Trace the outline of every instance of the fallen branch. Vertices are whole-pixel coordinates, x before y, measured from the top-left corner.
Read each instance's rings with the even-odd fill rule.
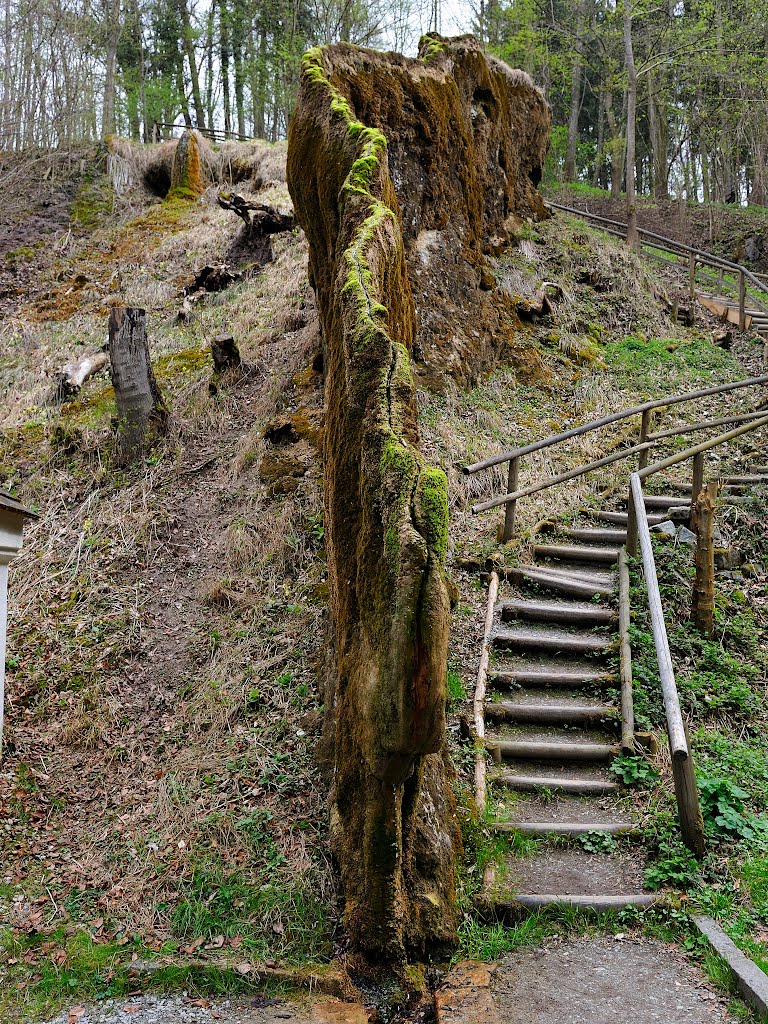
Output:
[[[54,386],[47,404],[60,404],[78,394],[86,380],[107,366],[110,357],[104,350],[96,353],[84,356],[77,361],[65,364],[54,376]]]
[[[263,234],[271,234],[293,229],[295,221],[293,214],[282,214],[271,205],[253,202],[236,193],[221,191],[217,195],[218,205],[224,209],[230,210],[243,220],[249,229],[256,228]]]

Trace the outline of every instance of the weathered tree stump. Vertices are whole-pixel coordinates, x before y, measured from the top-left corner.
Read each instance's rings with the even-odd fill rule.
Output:
[[[697,534],[695,579],[694,583],[692,605],[692,619],[699,630],[705,637],[712,637],[714,630],[714,523],[715,503],[718,487],[717,482],[710,482],[699,492],[695,502],[694,522]]]
[[[228,334],[223,334],[214,338],[211,343],[211,351],[214,364],[214,371],[218,376],[228,370],[237,369],[242,366],[242,361],[238,347],[232,335]]]
[[[109,333],[110,375],[115,392],[117,412],[117,444],[118,460],[125,465],[142,457],[153,436],[164,432],[168,416],[168,411],[156,382],[150,361],[146,330],[146,311],[140,308],[115,306],[110,312]]]

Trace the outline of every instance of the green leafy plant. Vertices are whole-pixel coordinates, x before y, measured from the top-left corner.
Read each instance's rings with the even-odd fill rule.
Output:
[[[744,801],[750,796],[747,792],[725,778],[719,777],[711,777],[698,779],[702,813],[705,824],[718,834],[731,838],[740,838],[753,839],[756,833],[744,813]]]
[[[695,884],[699,879],[699,867],[694,855],[681,844],[673,842],[660,843],[658,859],[648,867],[645,873],[645,883],[647,888],[654,890],[659,889],[666,885],[679,889],[686,889]]]
[[[645,758],[631,755],[620,755],[613,760],[610,766],[610,771],[619,777],[625,785],[647,785],[655,781],[658,777],[658,772]]]
[[[580,844],[587,852],[594,853],[608,853],[613,852],[616,848],[616,839],[609,833],[595,830],[585,833],[579,837]]]

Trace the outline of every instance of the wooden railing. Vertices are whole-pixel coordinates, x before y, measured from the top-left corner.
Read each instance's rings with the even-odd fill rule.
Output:
[[[659,262],[669,264],[679,269],[679,264],[673,264],[657,254],[654,250],[660,250],[687,261],[689,297],[694,300],[697,269],[700,265],[711,268],[719,272],[718,278],[705,274],[713,284],[723,287],[723,270],[736,276],[735,288],[738,292],[739,326],[742,331],[746,326],[746,300],[748,293],[752,305],[761,312],[768,313],[768,287],[759,277],[742,265],[642,228],[638,228],[639,245],[647,256]],[[621,238],[626,239],[627,224],[579,209],[547,200],[549,206],[582,218],[601,227],[607,232]]]
[[[225,131],[220,129],[202,128],[192,125],[155,122],[155,127],[159,129],[164,129],[167,137],[172,137],[174,132],[183,132],[189,128],[198,131],[200,134],[214,142],[218,142],[225,141],[230,139],[243,142],[254,141],[253,137],[231,131]]]
[[[648,463],[648,452],[660,438],[706,429],[727,422],[731,423],[756,417],[753,411],[703,422],[690,424],[653,434],[653,418],[656,410],[701,399],[713,395],[768,384],[768,374],[651,401],[600,418],[579,426],[462,467],[464,475],[471,475],[508,462],[507,493],[473,505],[472,513],[477,514],[502,505],[506,506],[502,538],[505,543],[513,537],[517,502],[521,498],[575,478],[635,454],[638,454],[638,468],[642,470]],[[520,467],[525,456],[609,425],[639,415],[640,419],[639,443],[635,445],[546,480],[518,489]]]
[[[684,842],[698,857],[704,852],[704,832],[693,759],[682,716],[668,640],[642,486],[645,478],[690,459],[692,463],[692,504],[704,484],[704,453],[768,424],[768,414],[765,410],[740,413],[653,432],[653,415],[656,410],[714,395],[768,384],[768,375],[651,401],[464,467],[464,472],[469,475],[508,461],[508,493],[472,507],[473,514],[505,504],[504,541],[511,539],[513,533],[516,503],[521,498],[637,453],[639,466],[630,476],[626,550],[632,555],[641,554],[665,711],[679,821]],[[549,479],[518,489],[519,462],[525,455],[556,445],[569,439],[636,415],[641,416],[640,443]],[[630,655],[628,640],[629,614],[629,584],[626,557],[622,548],[619,560],[620,652],[622,700],[622,749],[631,747],[633,740]],[[742,425],[667,458],[648,464],[648,453],[659,440],[734,423]],[[487,614],[484,651],[487,647],[491,619]],[[483,682],[487,666],[487,659],[481,666]]]
[[[650,532],[647,520],[642,480],[691,458],[693,465],[691,508],[704,483],[704,453],[768,423],[768,414],[761,416],[734,430],[725,433],[631,474],[628,506],[627,551],[635,557],[640,549],[665,711],[679,821],[684,842],[698,857],[704,852],[704,829],[692,755],[681,711],[662,605]]]

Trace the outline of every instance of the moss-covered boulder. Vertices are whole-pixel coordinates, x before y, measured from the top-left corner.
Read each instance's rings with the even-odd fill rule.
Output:
[[[325,534],[328,554],[331,631],[328,660],[327,727],[333,773],[331,804],[333,840],[345,891],[345,921],[355,946],[389,960],[402,957],[407,947],[455,936],[454,861],[459,841],[445,762],[445,687],[449,602],[444,573],[447,527],[447,491],[444,473],[426,465],[419,454],[415,391],[410,359],[415,333],[415,310],[407,273],[401,219],[387,159],[387,142],[382,132],[362,122],[334,82],[336,61],[354,50],[334,47],[305,55],[298,105],[291,124],[288,162],[289,188],[310,244],[310,268],[323,328],[326,413],[324,436]]]

